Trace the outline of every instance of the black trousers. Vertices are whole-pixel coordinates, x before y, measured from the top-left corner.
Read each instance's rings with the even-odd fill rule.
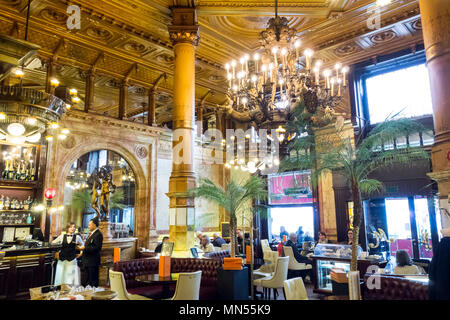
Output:
[[[90,267],[86,267],[85,265],[84,269],[85,275],[86,273],[85,283],[81,284],[84,286],[90,285],[92,287],[98,287],[99,283],[99,266]]]

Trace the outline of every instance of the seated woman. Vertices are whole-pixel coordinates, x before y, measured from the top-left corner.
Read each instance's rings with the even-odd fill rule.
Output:
[[[76,228],[74,222],[69,222],[64,232],[51,242],[52,245],[61,244],[62,246],[60,251],[56,253],[56,259],[58,259],[54,281],[54,285],[68,284],[74,286],[80,286],[80,271],[76,260],[82,255],[77,253],[77,250],[84,245],[84,244],[80,236],[75,233]]]
[[[403,250],[398,250],[396,253],[396,259],[397,265],[394,269],[394,274],[401,275],[412,275],[421,274],[421,273],[418,267],[412,263],[411,259],[407,251]]]
[[[211,252],[215,251],[214,250],[214,247],[212,243],[210,241],[209,237],[207,235],[203,235],[202,238],[202,240],[200,248],[204,253]]]

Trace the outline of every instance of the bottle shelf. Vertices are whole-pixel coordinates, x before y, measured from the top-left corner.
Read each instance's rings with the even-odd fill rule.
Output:
[[[37,181],[24,181],[6,180],[0,179],[0,188],[4,188],[3,189],[7,188],[26,189],[33,189],[37,187]]]
[[[34,224],[0,224],[0,227],[30,227],[35,226]]]
[[[12,213],[31,213],[34,211],[30,210],[22,209],[18,210],[14,209],[2,209],[1,211],[0,209],[0,213],[5,213],[3,212]]]

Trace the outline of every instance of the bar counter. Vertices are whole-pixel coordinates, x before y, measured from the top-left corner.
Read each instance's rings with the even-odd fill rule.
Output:
[[[52,264],[55,252],[59,250],[61,246],[46,246],[38,248],[27,248],[16,245],[16,250],[10,250],[0,249],[0,251],[5,252],[5,257],[0,262],[0,300],[29,299],[29,289],[35,287],[49,285],[51,281],[52,271]]]

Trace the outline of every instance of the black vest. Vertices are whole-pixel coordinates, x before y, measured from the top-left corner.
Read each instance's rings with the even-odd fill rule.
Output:
[[[65,234],[63,238],[61,251],[60,252],[59,256],[61,261],[67,260],[70,261],[74,260],[76,257],[76,237],[75,233],[72,237],[72,240],[69,244],[67,241],[67,234]]]

